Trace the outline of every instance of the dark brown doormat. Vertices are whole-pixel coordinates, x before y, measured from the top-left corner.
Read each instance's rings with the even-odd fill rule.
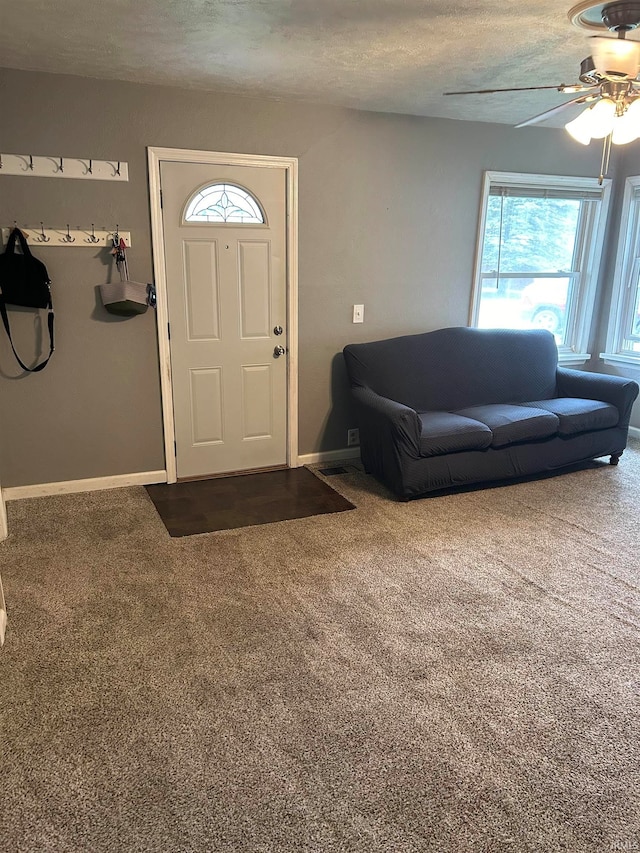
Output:
[[[171,537],[179,537],[305,517],[354,509],[354,505],[306,468],[298,468],[173,484],[148,485],[147,491]]]

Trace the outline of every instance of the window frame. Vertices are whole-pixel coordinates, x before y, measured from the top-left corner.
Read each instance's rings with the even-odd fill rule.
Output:
[[[204,183],[191,193],[184,206],[181,215],[181,224],[192,226],[249,227],[255,228],[268,227],[266,212],[259,198],[248,188],[238,183],[225,180],[211,180]],[[188,219],[189,209],[194,203],[197,196],[202,194],[205,190],[218,188],[216,187],[228,187],[246,194],[257,208],[262,218],[261,222],[214,219]]]
[[[638,282],[640,275],[640,176],[628,176],[625,181],[612,290],[605,352],[599,354],[606,363],[621,363],[634,366],[640,369],[640,352],[633,353],[623,348],[624,341],[630,339],[626,332],[632,322],[631,314],[635,311],[636,303],[634,297],[633,281]]]
[[[468,326],[477,327],[480,310],[482,283],[482,258],[489,199],[492,186],[505,186],[525,190],[530,189],[540,191],[539,189],[599,192],[598,203],[585,206],[581,209],[579,226],[576,235],[576,255],[579,259],[576,270],[568,271],[567,277],[571,276],[575,284],[570,289],[572,295],[567,304],[567,326],[565,334],[566,344],[557,346],[559,363],[578,365],[583,364],[591,358],[588,348],[597,293],[612,186],[612,179],[604,179],[601,185],[597,178],[587,177],[484,171],[482,193],[477,238]]]

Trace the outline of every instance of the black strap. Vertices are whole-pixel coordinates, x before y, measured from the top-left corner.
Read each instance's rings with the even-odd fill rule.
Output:
[[[4,300],[0,299],[0,314],[15,357],[22,369],[28,372],[39,372],[46,366],[54,350],[54,315],[51,302],[49,303],[48,314],[48,327],[50,342],[50,349],[47,358],[41,363],[34,368],[30,368],[24,364],[18,355],[12,340],[8,317]]]
[[[14,254],[16,241],[17,240],[19,241],[23,255],[31,257],[31,251],[24,235],[19,228],[14,228],[9,236],[5,252],[7,254]]]

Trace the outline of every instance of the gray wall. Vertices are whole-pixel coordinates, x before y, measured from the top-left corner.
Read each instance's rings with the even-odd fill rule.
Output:
[[[121,226],[132,231],[133,247],[129,255],[131,277],[140,281],[153,280],[145,146],[163,146],[299,157],[300,216],[299,313],[300,336],[300,453],[345,447],[347,428],[354,425],[339,351],[346,343],[467,323],[482,176],[485,169],[562,174],[597,175],[600,151],[575,145],[563,131],[415,118],[61,76],[5,71],[0,74],[3,117],[0,127],[0,151],[128,160],[131,180],[126,184],[0,176],[0,224],[20,224]],[[107,257],[94,251],[37,247],[53,278],[57,325],[57,352],[43,374],[19,377],[4,337],[0,335],[0,475],[2,487],[164,469],[154,313],[126,320],[111,318],[96,301],[96,285],[106,280]],[[32,315],[11,312],[24,349],[33,338]],[[351,304],[365,303],[365,324],[351,324]]]

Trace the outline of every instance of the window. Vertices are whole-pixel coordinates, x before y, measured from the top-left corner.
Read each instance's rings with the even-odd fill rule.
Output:
[[[607,351],[600,356],[606,361],[634,363],[640,366],[640,176],[626,178],[616,265],[614,277],[610,322],[607,339]]]
[[[258,201],[246,190],[236,185],[224,183],[217,183],[202,188],[193,196],[187,205],[184,218],[185,222],[263,224],[265,220]]]
[[[587,352],[611,182],[606,180],[601,187],[596,179],[487,172],[485,179],[471,317],[471,325],[483,328],[545,328],[555,336],[561,362],[580,364],[590,357]]]

